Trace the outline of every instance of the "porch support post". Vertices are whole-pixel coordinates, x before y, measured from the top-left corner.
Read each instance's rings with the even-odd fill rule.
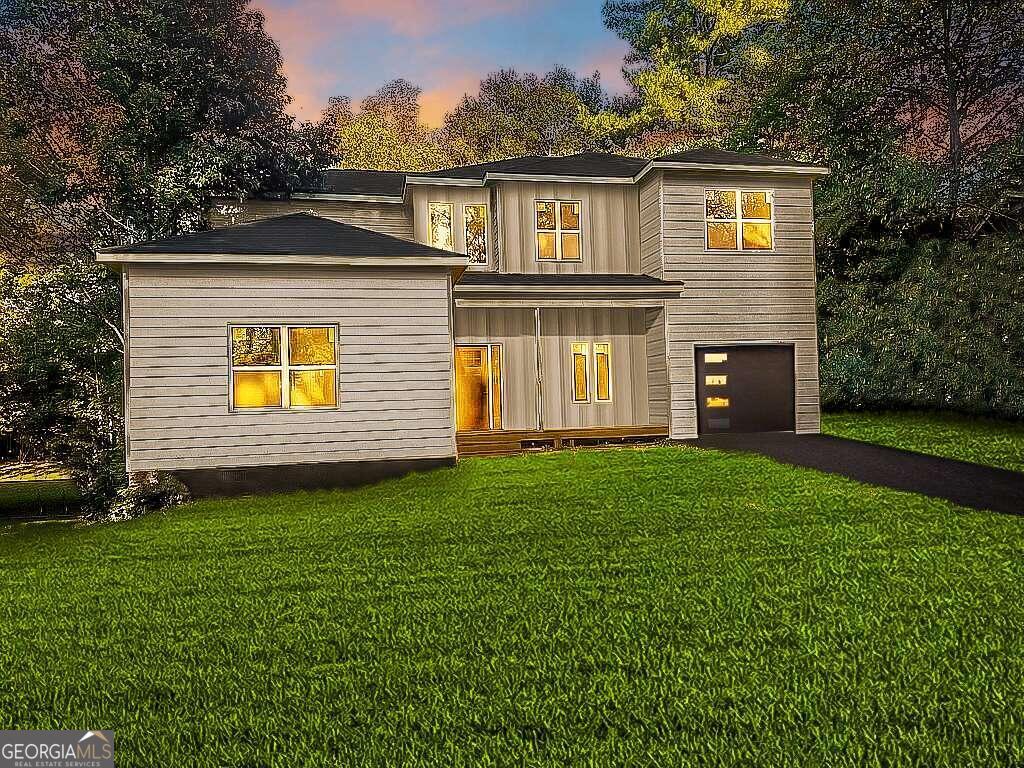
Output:
[[[534,307],[535,321],[535,346],[537,377],[536,419],[537,431],[543,431],[543,371],[541,341],[541,311],[540,307]]]

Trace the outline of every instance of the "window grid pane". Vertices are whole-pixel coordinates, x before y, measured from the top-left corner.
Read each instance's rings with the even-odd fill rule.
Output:
[[[324,407],[337,407],[337,381],[336,326],[279,326],[236,326],[230,328],[231,352],[231,389],[229,407],[235,409],[278,409]],[[252,361],[272,360],[273,364],[258,364]]]
[[[749,190],[705,189],[706,249],[711,250],[771,250],[773,246],[773,193],[769,190]]]
[[[257,371],[235,370],[233,374],[234,407],[242,409],[251,408],[280,407],[282,404],[281,371]]]
[[[453,236],[453,203],[447,203],[429,202],[428,207],[428,235],[431,247],[452,251],[454,247]]]
[[[273,326],[232,327],[231,338],[232,366],[276,366],[281,364],[281,347],[280,328]]]
[[[466,238],[466,252],[469,257],[470,264],[487,264],[487,206],[482,204],[464,205],[465,234]]]
[[[573,374],[573,402],[589,402],[588,362],[589,351],[587,343],[575,342],[572,346]]]
[[[336,385],[335,368],[290,370],[290,382],[289,403],[292,408],[336,406]]]
[[[611,400],[610,389],[610,343],[599,343],[594,345],[595,355],[596,390],[596,400],[602,402],[607,402]]]
[[[535,200],[536,222],[537,259],[543,261],[554,260],[577,261],[582,260],[581,244],[582,240],[580,224],[582,203],[577,201]]]
[[[289,331],[289,364],[293,366],[304,365],[335,365],[335,335],[334,328],[318,327],[291,327]]]

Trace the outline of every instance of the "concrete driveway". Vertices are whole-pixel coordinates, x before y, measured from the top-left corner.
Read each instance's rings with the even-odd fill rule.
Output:
[[[1024,514],[1024,473],[932,456],[827,435],[797,435],[790,433],[759,433],[755,434],[713,434],[682,442],[699,447],[761,454],[786,464],[820,470],[867,483],[944,499],[962,506],[1014,514]]]

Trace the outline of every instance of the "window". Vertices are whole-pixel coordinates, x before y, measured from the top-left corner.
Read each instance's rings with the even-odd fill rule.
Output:
[[[585,342],[572,342],[573,402],[580,403],[589,402],[589,344]]]
[[[610,379],[611,375],[610,370],[610,342],[594,343],[595,372],[596,384],[596,400],[599,402],[609,402],[611,398],[610,388],[611,384]]]
[[[769,191],[709,189],[705,191],[706,235],[706,250],[770,250],[773,246],[773,194]]]
[[[704,353],[704,362],[714,364],[727,362],[728,358],[728,353]]]
[[[231,366],[230,404],[232,409],[282,408],[297,409],[337,407],[336,327],[332,326],[273,326],[234,326],[230,328]]]
[[[452,203],[428,202],[428,241],[430,246],[441,249],[450,251],[454,249],[453,235],[454,231],[453,226],[454,207]]]
[[[729,406],[729,399],[724,397],[706,397],[706,406],[709,408],[723,408]]]
[[[611,342],[595,342],[592,346],[593,357],[591,361],[591,344],[587,342],[572,342],[571,347],[573,383],[573,403],[591,403],[591,372],[593,372],[594,383],[593,402],[611,402]]]
[[[487,244],[487,206],[483,204],[465,204],[464,209],[464,215],[466,246],[466,251],[471,265],[486,265],[488,261]]]
[[[581,202],[574,201],[536,200],[535,204],[537,259],[544,261],[578,261],[582,260],[580,223],[581,209]]]
[[[727,384],[727,375],[705,375],[705,386],[723,386]]]

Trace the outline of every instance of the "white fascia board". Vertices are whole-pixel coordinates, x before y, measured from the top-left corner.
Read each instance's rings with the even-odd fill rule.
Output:
[[[406,176],[406,185],[449,186],[480,187],[485,186],[485,180],[481,179],[467,179],[415,176]]]
[[[485,181],[550,182],[573,183],[632,184],[636,182],[632,176],[619,177],[607,177],[541,174],[488,173]]]
[[[783,165],[754,165],[734,164],[730,165],[661,161],[652,161],[634,177],[633,181],[638,182],[649,172],[653,170],[677,170],[719,172],[774,173],[816,176],[822,176],[830,174],[830,169],[826,167]]]
[[[598,284],[582,286],[532,285],[455,285],[456,295],[469,294],[579,294],[610,293],[622,295],[680,294],[684,286],[629,286],[610,284]]]
[[[351,266],[464,267],[468,267],[468,257],[443,257],[351,256],[302,256],[267,254],[199,254],[149,253],[112,253],[96,252],[96,262],[110,264],[131,263],[154,264],[218,264],[251,265]]]

